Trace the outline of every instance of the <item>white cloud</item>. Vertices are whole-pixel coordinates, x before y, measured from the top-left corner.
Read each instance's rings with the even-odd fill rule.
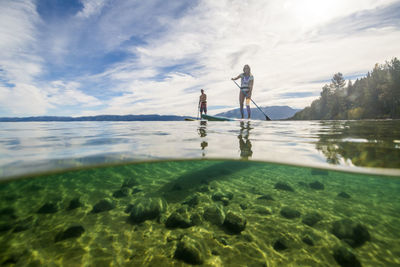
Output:
[[[272,105],[285,104],[300,108],[309,104],[316,97],[292,98],[283,99],[279,96],[286,92],[310,92],[318,96],[323,84],[312,81],[328,79],[336,72],[351,74],[372,68],[376,62],[383,62],[398,53],[397,44],[400,40],[399,29],[378,29],[340,37],[334,35],[316,36],[321,26],[329,26],[329,21],[362,10],[372,9],[395,1],[331,1],[324,6],[317,1],[270,1],[266,3],[259,1],[201,1],[197,7],[192,9],[183,17],[163,21],[169,28],[163,36],[147,40],[149,44],[131,48],[138,58],[134,63],[135,69],[140,68],[168,67],[177,64],[183,64],[182,73],[190,72],[189,76],[182,74],[157,82],[152,80],[138,82],[139,78],[134,76],[114,74],[112,78],[122,82],[132,91],[110,103],[110,110],[115,112],[119,110],[131,113],[141,113],[152,110],[164,114],[186,114],[197,102],[197,94],[184,94],[184,88],[206,87],[210,100],[208,104],[233,106],[237,106],[238,90],[229,79],[240,72],[244,64],[250,64],[256,78],[254,96],[259,105]],[[152,99],[142,105],[126,103],[121,99],[131,97],[137,102],[140,98],[132,97],[137,96],[146,99]],[[383,53],[381,49],[376,49],[382,41],[388,45]]]
[[[52,106],[47,100],[45,92],[29,84],[17,83],[14,87],[10,88],[6,87],[0,87],[0,101],[1,105],[0,112],[5,112],[12,116],[24,116],[41,115],[45,115],[48,108],[51,108]]]
[[[48,102],[55,107],[59,106],[60,107],[70,106],[82,104],[86,108],[94,107],[102,104],[100,100],[95,97],[86,94],[80,90],[79,91],[80,83],[75,82],[54,81],[50,83],[50,86],[45,88],[47,94]]]
[[[78,11],[77,17],[87,18],[94,15],[98,15],[101,11],[103,7],[107,4],[108,0],[81,0],[82,3],[84,7],[79,13]]]
[[[254,99],[260,106],[285,104],[297,108],[305,107],[318,96],[324,81],[340,70],[344,75],[366,72],[377,62],[381,63],[399,54],[400,32],[398,27],[392,25],[374,26],[374,15],[367,21],[365,16],[397,1],[392,0],[320,1],[313,0],[259,1],[205,0],[183,10],[180,2],[149,1],[145,2],[94,0],[82,0],[84,8],[73,17],[50,28],[46,41],[39,43],[52,53],[36,54],[37,32],[36,26],[40,21],[31,2],[2,1],[7,11],[0,14],[0,26],[9,26],[6,30],[0,29],[0,48],[5,48],[8,56],[0,56],[1,67],[0,78],[9,82],[30,85],[13,88],[4,87],[0,104],[7,100],[7,94],[16,99],[25,89],[49,110],[74,105],[78,114],[139,114],[152,113],[181,115],[195,113],[200,88],[205,88],[209,99],[209,105],[237,107],[238,103],[238,89],[229,79],[240,73],[244,64],[250,64],[255,78]],[[112,51],[123,51],[132,56],[108,66],[105,71],[92,75],[86,74],[41,80],[36,77],[49,69],[45,62],[64,64],[70,56],[83,55],[81,61],[74,63],[78,66],[86,60],[85,56],[103,56]],[[294,93],[306,93],[300,98],[289,97]],[[89,111],[101,105],[107,106],[103,110]],[[46,108],[34,111],[46,113]],[[19,30],[17,35],[11,35],[15,30]],[[347,16],[354,15],[354,21]]]

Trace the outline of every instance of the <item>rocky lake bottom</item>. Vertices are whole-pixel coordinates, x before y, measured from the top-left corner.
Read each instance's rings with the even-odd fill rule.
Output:
[[[400,177],[360,174],[258,162],[219,160],[194,160],[190,161],[161,161],[77,170],[7,181],[0,183],[0,265],[9,266],[186,266],[191,265],[214,266],[400,266]]]

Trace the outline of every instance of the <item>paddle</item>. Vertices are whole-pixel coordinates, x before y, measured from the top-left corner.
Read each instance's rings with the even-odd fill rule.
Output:
[[[250,99],[257,108],[264,114],[267,121],[270,121],[271,120],[261,109],[253,100],[251,97]],[[241,87],[239,85],[235,80],[232,81],[238,86],[241,91],[245,96],[246,98],[248,97],[245,91],[243,91]]]
[[[198,110],[197,116],[197,120],[199,120],[199,115],[200,107],[200,103],[198,106],[197,112]]]

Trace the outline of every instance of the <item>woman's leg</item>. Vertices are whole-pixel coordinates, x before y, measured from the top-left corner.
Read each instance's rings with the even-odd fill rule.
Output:
[[[246,100],[246,105],[248,117],[249,120],[251,116],[250,102],[250,100],[248,97]]]
[[[244,92],[240,92],[239,99],[240,107],[241,117],[243,120],[244,116],[243,105],[245,97],[243,93]]]

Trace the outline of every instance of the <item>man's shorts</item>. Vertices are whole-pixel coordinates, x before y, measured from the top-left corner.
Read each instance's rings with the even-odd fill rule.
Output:
[[[207,113],[207,103],[206,102],[202,102],[200,105],[200,112],[202,113],[203,112]]]

